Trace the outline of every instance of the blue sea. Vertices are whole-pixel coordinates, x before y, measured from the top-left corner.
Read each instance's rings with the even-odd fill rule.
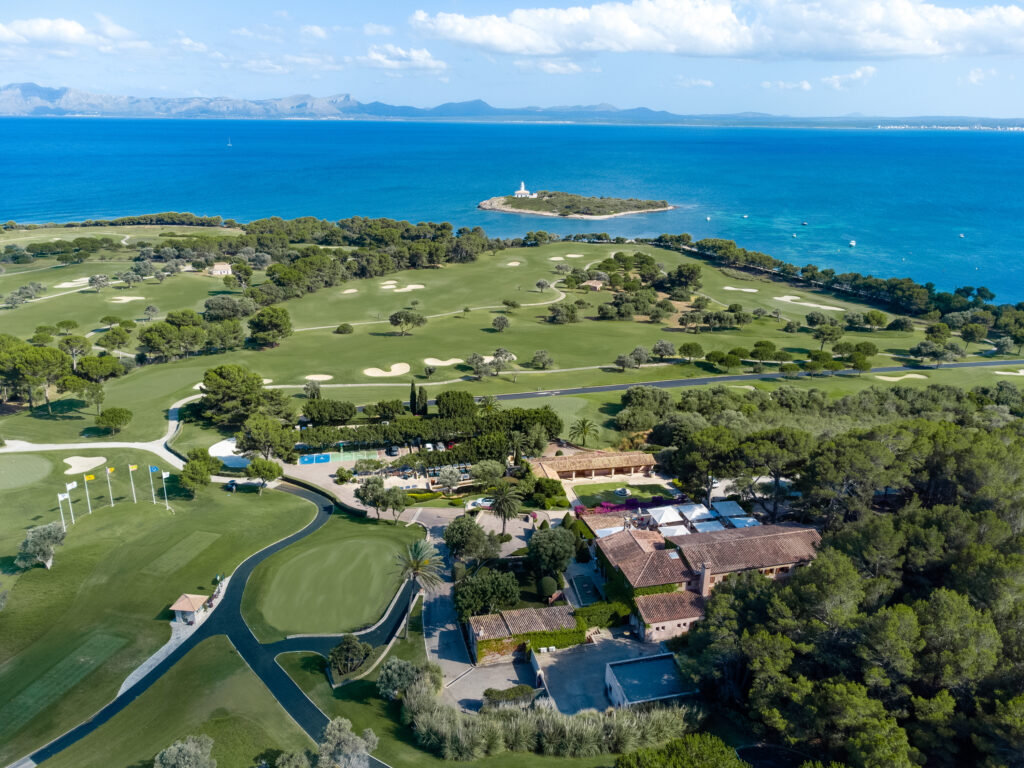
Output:
[[[721,237],[800,265],[808,263],[884,276],[909,276],[947,290],[960,285],[986,285],[1003,301],[1024,301],[1024,134],[977,131],[908,131],[765,128],[303,121],[152,120],[0,118],[0,220],[58,222],[172,210],[246,220],[269,216],[342,218],[356,215],[483,226],[492,235],[515,236],[536,228],[564,234],[597,231],[629,237],[688,232],[695,238]],[[480,200],[516,189],[522,180],[529,188],[668,200],[677,210],[592,222],[486,212],[475,208]]]

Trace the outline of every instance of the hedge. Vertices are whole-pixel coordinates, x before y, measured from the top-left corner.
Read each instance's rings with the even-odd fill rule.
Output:
[[[636,588],[632,590],[634,598],[638,596],[645,595],[668,593],[678,591],[680,585],[676,584],[665,584],[667,585],[662,585],[640,588]]]
[[[413,492],[411,493],[407,492],[406,495],[411,502],[416,502],[418,503],[428,501],[442,497],[442,492]]]
[[[611,627],[622,623],[627,620],[631,612],[631,608],[628,604],[621,602],[600,602],[574,610],[578,624],[581,620],[586,627]]]
[[[489,705],[493,706],[505,703],[509,703],[528,704],[533,700],[535,691],[532,686],[525,684],[519,684],[506,689],[487,688],[483,693],[484,701],[485,705]]]
[[[565,629],[542,632],[527,633],[521,636],[525,640],[526,648],[552,647],[561,648],[569,647],[583,643],[586,638],[586,628],[578,628],[572,629]]]

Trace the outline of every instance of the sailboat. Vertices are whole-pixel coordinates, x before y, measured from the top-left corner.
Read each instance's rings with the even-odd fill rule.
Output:
[[[227,143],[227,147],[232,147],[232,143],[230,138],[229,136]]]

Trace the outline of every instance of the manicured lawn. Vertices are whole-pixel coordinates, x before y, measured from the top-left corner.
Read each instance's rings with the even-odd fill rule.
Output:
[[[224,636],[215,636],[200,643],[138,699],[108,722],[70,748],[43,764],[47,768],[100,765],[110,768],[136,768],[141,765],[149,765],[155,754],[175,741],[190,735],[208,734],[214,741],[213,757],[224,767],[258,765],[260,757],[272,757],[280,751],[312,750],[312,742],[287,714],[247,666]]]
[[[648,501],[655,496],[669,497],[672,493],[662,484],[628,483],[618,482],[616,483],[607,483],[579,485],[575,486],[575,491],[581,502],[590,508],[603,502],[622,503],[631,497],[640,501]],[[621,496],[614,493],[615,490],[626,486],[630,492],[630,496]]]
[[[298,332],[277,347],[265,350],[245,349],[222,355],[203,355],[142,368],[106,384],[107,403],[132,409],[136,416],[117,440],[152,439],[162,433],[166,405],[193,394],[206,369],[228,362],[246,365],[298,397],[307,375],[317,373],[334,377],[323,387],[326,396],[363,403],[407,395],[409,378],[427,387],[431,396],[448,387],[483,394],[556,391],[570,387],[713,375],[721,372],[704,361],[690,364],[671,358],[663,364],[621,372],[612,364],[617,355],[665,339],[676,345],[695,340],[705,351],[749,347],[759,339],[769,340],[800,358],[819,346],[808,331],[788,334],[769,316],[743,328],[701,333],[684,332],[672,317],[655,325],[641,318],[627,322],[595,320],[598,304],[612,300],[612,292],[570,294],[591,303],[577,324],[558,326],[546,322],[547,306],[523,306],[507,315],[511,325],[502,333],[495,333],[490,322],[505,311],[486,307],[511,298],[523,304],[551,301],[555,290],[537,291],[536,280],[556,281],[558,263],[585,266],[619,250],[618,246],[557,243],[538,248],[508,250],[482,256],[477,262],[389,274],[398,286],[422,285],[426,288],[400,294],[384,287],[384,279],[356,280],[284,303]],[[25,337],[40,323],[52,323],[69,313],[91,329],[107,311],[136,317],[147,302],[155,303],[162,312],[185,307],[200,309],[208,296],[226,292],[218,281],[197,274],[179,274],[160,285],[151,280],[128,291],[146,300],[117,306],[108,302],[122,290],[88,291],[0,312],[5,328]],[[813,308],[777,300],[784,295],[825,306],[864,310],[865,306],[786,283],[741,277],[702,263],[703,292],[719,304],[740,303],[746,309],[780,309],[783,319],[800,319]],[[52,416],[40,410],[0,418],[0,435],[34,441],[107,440],[112,437],[98,432],[84,403],[72,396],[58,400]],[[461,379],[469,373],[463,364],[440,366],[428,380],[424,371],[426,357],[466,359],[472,353],[490,354],[500,345],[519,357],[513,369],[481,381]],[[585,414],[599,425],[598,445],[614,445],[619,439],[611,419],[617,409],[576,397],[549,401],[568,422]],[[898,356],[923,338],[920,328],[912,332],[849,332],[844,341],[873,341],[881,351],[872,361],[875,366],[898,364]],[[415,301],[417,310],[432,316],[424,327],[400,337],[387,321],[388,314]],[[32,274],[50,281],[111,270],[103,261]],[[388,369],[396,362],[410,365],[409,374],[375,379],[363,373],[369,367]],[[546,349],[555,360],[555,369],[540,372],[528,366],[535,350]],[[680,254],[645,247],[668,267],[693,260]],[[964,380],[993,382],[1007,379],[987,370],[968,373]],[[335,335],[331,330],[342,321],[356,324],[352,335]],[[833,377],[852,390],[860,387],[852,377]],[[14,282],[11,289],[25,280],[9,274],[0,279]],[[726,287],[751,289],[758,292],[725,291]],[[583,253],[583,259],[568,259],[568,253]],[[841,316],[840,310],[826,310],[826,314]],[[462,313],[466,305],[479,308]]]
[[[97,479],[88,485],[94,514],[88,514],[81,474],[65,476],[64,452],[0,456],[0,477],[3,513],[0,517],[0,580],[10,595],[0,621],[0,765],[21,756],[92,714],[114,696],[127,675],[170,637],[168,607],[182,592],[201,593],[212,591],[212,579],[217,573],[228,574],[248,555],[302,527],[316,513],[313,505],[281,492],[229,494],[218,488],[204,489],[194,501],[177,496],[174,475],[168,483],[172,512],[152,503],[145,469],[153,455],[121,449],[77,451],[76,456],[100,456],[107,460],[91,472]],[[69,523],[65,545],[57,549],[52,571],[38,567],[14,574],[12,563],[26,528],[60,519],[55,496],[72,479],[80,486],[71,492],[77,525]],[[115,506],[109,506],[103,466],[115,466],[112,482]],[[127,464],[140,464],[135,480],[138,504],[132,503]]]
[[[401,707],[399,703],[388,702],[378,697],[376,686],[377,669],[366,678],[332,690],[320,670],[320,657],[310,654],[289,654],[279,657],[279,663],[314,702],[331,717],[341,716],[351,720],[355,731],[370,727],[377,735],[381,743],[374,755],[395,768],[440,768],[453,765],[418,747],[414,733],[400,722]],[[546,768],[586,768],[611,767],[614,762],[614,756],[576,759],[540,756],[532,754],[505,753],[479,760],[455,764],[467,768],[519,768],[523,766]],[[408,639],[395,643],[389,655],[419,663],[426,659],[419,604],[412,617]]]
[[[339,633],[355,630],[376,623],[391,602],[401,582],[394,559],[410,542],[423,537],[423,528],[337,515],[317,532],[269,558],[257,567],[250,578],[243,596],[242,611],[247,623],[261,642],[269,642],[300,633]]]

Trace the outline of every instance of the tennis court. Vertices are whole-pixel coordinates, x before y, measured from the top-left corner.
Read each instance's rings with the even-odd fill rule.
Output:
[[[349,461],[375,459],[379,459],[379,452],[376,450],[352,450],[354,451],[334,452],[330,454],[332,462],[337,461]]]

